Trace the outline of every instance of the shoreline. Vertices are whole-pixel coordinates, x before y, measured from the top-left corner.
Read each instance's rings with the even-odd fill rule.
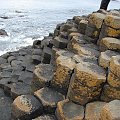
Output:
[[[120,80],[119,82],[120,76],[120,10],[112,10],[108,11],[101,10],[92,13],[87,16],[74,16],[73,19],[68,19],[65,23],[61,23],[57,25],[53,33],[49,33],[49,36],[45,36],[43,40],[38,39],[34,41],[32,46],[27,46],[17,51],[7,53],[1,56],[0,57],[0,109],[1,107],[0,114],[1,120],[10,120],[8,119],[17,120],[17,119],[24,120],[77,120],[84,120],[84,119],[88,120],[93,119],[91,120],[101,119],[106,120],[106,115],[108,118],[107,120],[116,119],[120,119],[120,114],[119,116],[120,108]]]

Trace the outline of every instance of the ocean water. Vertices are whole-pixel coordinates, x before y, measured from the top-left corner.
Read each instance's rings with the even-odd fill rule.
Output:
[[[53,32],[55,28],[57,23],[65,22],[67,18],[68,19],[72,18],[73,16],[80,15],[85,15],[91,13],[91,12],[99,9],[99,6],[101,1],[99,0],[0,0],[0,29],[2,29],[6,30],[9,35],[8,37],[0,37],[0,55],[4,54],[5,52],[17,50],[23,46],[32,45],[33,41],[33,38],[38,38],[43,39],[43,36],[48,36],[49,32]],[[109,5],[108,9],[113,9],[120,8],[120,1],[111,1],[110,5]],[[1,17],[8,17],[8,19],[4,19]]]

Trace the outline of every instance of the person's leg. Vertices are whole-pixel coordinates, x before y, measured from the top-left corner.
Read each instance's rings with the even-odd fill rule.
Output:
[[[111,0],[102,0],[100,7],[100,9],[108,10],[107,9],[108,5],[110,1]]]

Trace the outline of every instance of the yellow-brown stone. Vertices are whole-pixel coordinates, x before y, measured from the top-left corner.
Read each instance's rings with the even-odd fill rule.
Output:
[[[101,115],[101,119],[99,120],[120,120],[120,100],[114,100],[108,103],[102,108]]]
[[[104,68],[110,67],[109,66],[110,62],[110,58],[111,60],[112,56],[115,56],[119,54],[119,53],[109,50],[108,50],[104,52],[101,52],[100,54],[99,61],[99,65],[103,67]]]
[[[69,57],[65,56],[59,56],[56,60],[56,71],[54,75],[54,77],[52,81],[52,86],[53,86],[58,89],[59,89],[64,92],[68,92],[67,91],[69,84],[71,75],[75,66],[75,62]]]
[[[115,74],[114,74],[110,71],[108,75],[107,82],[108,80],[109,85],[111,85],[113,87],[119,88],[120,86],[120,77],[119,79],[116,75],[115,77]]]
[[[107,104],[104,102],[99,101],[95,101],[95,102],[88,103],[86,106],[85,116],[85,120],[100,120],[101,117],[100,114],[103,107],[104,106]]]
[[[106,97],[103,97],[108,99],[101,99],[107,102],[109,100],[120,99],[120,88],[115,88],[111,86],[107,85],[105,85],[103,91],[103,95]]]
[[[102,27],[103,21],[105,19],[105,15],[101,13],[95,13],[91,14],[91,16],[89,18],[89,23],[95,26],[97,27],[95,28],[99,28],[98,29]]]
[[[111,58],[110,65],[110,71],[114,74],[119,78],[120,78],[120,55],[116,55],[118,56],[114,56]]]
[[[105,23],[106,25],[116,29],[120,29],[120,17],[119,16],[107,15],[105,18]]]
[[[120,40],[115,38],[107,37],[103,38],[100,42],[100,47],[102,51],[104,50],[108,50],[106,49],[115,50],[120,50]],[[102,49],[103,49],[103,50],[102,50]]]
[[[76,104],[72,102],[67,99],[59,102],[58,103],[56,113],[57,119],[60,120],[83,120],[84,118],[84,107],[80,105]]]

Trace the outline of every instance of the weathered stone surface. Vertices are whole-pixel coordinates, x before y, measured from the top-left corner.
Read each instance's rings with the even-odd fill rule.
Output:
[[[103,21],[105,19],[105,15],[101,13],[94,13],[90,15],[89,20],[89,24],[93,25],[94,26],[99,29],[100,28],[102,27]]]
[[[92,56],[99,57],[99,53],[100,54],[98,50],[96,49],[95,45],[91,44],[87,44],[77,43],[73,43],[71,48],[73,52],[79,55],[83,54],[84,55]],[[83,40],[82,41],[83,43]],[[95,48],[94,49],[94,47],[95,47]]]
[[[28,71],[23,71],[20,75],[18,79],[18,80],[27,84],[31,85],[31,83],[33,79],[33,73]]]
[[[112,101],[106,104],[103,108],[101,114],[101,120],[120,120],[120,100],[116,100]]]
[[[100,40],[105,37],[111,37],[120,38],[120,30],[118,29],[114,29],[105,25],[104,23],[102,26],[102,28],[100,33],[99,40]]]
[[[41,62],[41,56],[37,55],[32,55],[33,63],[36,64],[40,64]]]
[[[12,73],[11,71],[7,71],[5,70],[0,73],[0,78],[10,78]]]
[[[106,25],[116,29],[120,29],[120,16],[118,17],[119,16],[107,15],[105,18],[105,23]]]
[[[77,64],[75,69],[74,71],[76,79],[82,84],[87,86],[90,87],[100,86],[102,84],[106,81],[106,74],[105,70],[97,65],[88,63],[80,63],[78,64]]]
[[[68,50],[69,50],[73,51],[73,47],[74,48],[78,46],[80,45],[78,44],[84,44],[88,42],[83,39],[83,35],[82,34],[78,36],[72,36],[72,37],[67,46]]]
[[[99,65],[103,67],[104,68],[108,68],[110,64],[110,59],[113,57],[111,56],[115,56],[119,54],[119,53],[109,50],[104,51],[106,52],[101,52],[100,54],[99,61]]]
[[[49,46],[50,42],[52,39],[52,37],[45,37],[41,42],[41,48],[43,49],[45,47]]]
[[[85,104],[90,101],[95,99],[99,97],[97,96],[100,96],[101,86],[106,80],[106,78],[105,71],[100,67],[94,64],[87,63],[83,62],[85,63],[81,63],[77,64],[71,79],[70,82],[70,83],[67,96],[68,96],[69,99],[80,104]]]
[[[57,119],[60,120],[83,120],[84,116],[84,107],[80,105],[78,105],[72,102],[67,99],[59,102],[58,103],[56,113]]]
[[[60,35],[59,35],[61,38],[68,39],[68,33],[66,32],[60,32]]]
[[[13,60],[11,63],[12,68],[13,67],[17,67],[22,66],[23,62],[19,60]]]
[[[108,102],[112,100],[119,99],[120,99],[120,88],[115,88],[111,86],[107,85],[105,85],[103,89],[103,93],[101,97],[102,100]]]
[[[2,88],[0,88],[0,98],[4,96],[5,96],[4,92]]]
[[[39,90],[34,93],[37,98],[39,99],[43,106],[45,111],[48,113],[52,113],[55,112],[56,106],[57,108],[57,103],[62,100],[64,100],[65,97],[60,93],[50,88],[46,87],[47,88],[43,88]]]
[[[8,97],[2,96],[4,97],[0,97],[0,120],[11,120],[11,109],[12,99],[11,99]]]
[[[120,40],[115,38],[107,37],[103,38],[100,42],[100,50],[102,51],[109,50],[107,49],[112,50],[120,50]]]
[[[69,57],[65,56],[59,56],[56,60],[56,72],[55,72],[53,80],[51,81],[51,85],[58,90],[59,90],[63,93],[66,93],[69,85],[71,75],[72,75],[73,70],[75,66],[75,62]]]
[[[70,28],[72,29],[68,29],[67,33],[70,34],[74,32],[74,33],[78,33],[78,29],[74,27]]]
[[[41,48],[41,40],[35,40],[33,43],[33,48]]]
[[[31,89],[30,85],[20,82],[16,83],[14,83],[11,88],[11,97],[14,99],[19,96],[22,95],[27,94],[31,94],[32,92],[31,93]]]
[[[53,41],[54,46],[61,49],[67,48],[68,41],[69,40],[65,39],[59,37],[55,37]]]
[[[75,55],[71,58],[75,61],[75,63],[88,62],[94,64],[96,64],[97,66],[98,62],[96,57],[95,57],[83,55]]]
[[[40,65],[36,66],[36,70],[35,68],[32,82],[32,90],[35,91],[43,87],[48,86],[49,86],[51,81],[53,78],[54,69],[52,65],[48,64],[38,64]]]
[[[56,117],[53,115],[43,115],[37,118],[31,120],[56,120]]]
[[[74,16],[73,19],[77,25],[78,24],[79,24],[81,20],[84,20],[85,18],[86,17],[78,16]]]
[[[111,72],[109,72],[107,80],[110,86],[111,85],[112,87],[119,88],[120,86],[120,78],[116,76],[116,75]]]
[[[17,119],[18,120],[18,119],[23,120],[29,120],[36,117],[41,114],[42,114],[43,110],[43,106],[42,105],[34,96],[30,95],[20,95],[22,96],[18,96],[14,101],[12,104],[12,117],[13,119]]]
[[[0,64],[5,64],[7,61],[5,58],[0,57]]]
[[[79,24],[78,29],[81,34],[85,34],[85,32],[88,22],[87,20],[81,20]]]
[[[120,78],[120,55],[116,55],[118,56],[113,56],[110,61],[110,71],[114,74],[119,78]]]
[[[75,32],[72,33],[68,35],[68,40],[71,40],[73,36],[81,36],[81,34],[79,33],[75,33],[77,32],[73,33]]]
[[[89,43],[91,43],[91,42],[95,44],[97,43],[98,38],[92,38],[86,35],[83,36],[84,40],[85,40]]]
[[[100,30],[93,26],[92,27],[89,25],[88,24],[85,31],[85,35],[92,38],[98,38],[100,33]]]
[[[40,49],[34,49],[32,53],[34,55],[42,55],[42,50]]]
[[[52,49],[48,47],[44,47],[42,55],[42,63],[46,64],[50,64],[52,56]]]
[[[100,120],[101,118],[100,114],[102,110],[102,108],[107,104],[104,102],[98,101],[94,101],[96,102],[89,103],[86,105],[85,118],[85,120]]]
[[[60,27],[60,32],[67,32],[68,30],[69,29],[70,29],[74,26],[71,24],[66,24],[68,23],[64,24]]]

